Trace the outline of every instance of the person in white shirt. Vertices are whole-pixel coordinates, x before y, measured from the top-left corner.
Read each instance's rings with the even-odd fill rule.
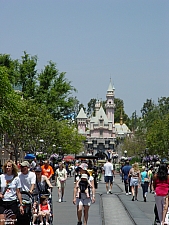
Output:
[[[104,172],[105,179],[106,185],[107,194],[110,194],[108,193],[112,194],[113,178],[114,176],[115,178],[113,166],[111,162],[111,159],[107,159],[109,160],[105,163],[103,168]]]
[[[8,220],[12,219],[15,224],[16,220],[16,216],[18,212],[18,206],[17,199],[18,199],[20,204],[19,209],[21,214],[24,214],[24,208],[23,210],[22,200],[20,192],[20,188],[21,186],[19,178],[18,179],[17,167],[13,161],[11,160],[9,160],[4,164],[3,169],[4,173],[0,175],[0,225],[3,225],[8,223],[9,222]]]
[[[25,191],[30,193],[31,194],[32,194],[35,186],[36,180],[36,176],[34,172],[29,171],[29,169],[30,165],[28,161],[24,161],[20,164],[21,168],[21,172],[19,172],[19,177],[21,184],[21,191]]]

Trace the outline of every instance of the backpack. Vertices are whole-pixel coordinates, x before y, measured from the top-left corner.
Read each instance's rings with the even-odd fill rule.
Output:
[[[89,197],[90,195],[90,187],[88,183],[88,181],[86,181],[80,180],[79,185],[80,192],[79,195],[79,199],[81,199],[81,193],[85,193],[85,191],[88,187]]]

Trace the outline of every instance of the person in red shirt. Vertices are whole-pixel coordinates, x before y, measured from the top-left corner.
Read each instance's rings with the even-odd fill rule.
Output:
[[[43,217],[46,217],[46,225],[49,225],[50,207],[50,205],[48,203],[47,197],[45,196],[41,196],[40,200],[39,211],[39,218],[41,222],[40,221],[40,225],[43,225]]]
[[[41,166],[42,171],[42,175],[44,175],[50,180],[52,176],[54,173],[53,169],[49,164],[49,160],[45,160],[44,163],[45,164]]]

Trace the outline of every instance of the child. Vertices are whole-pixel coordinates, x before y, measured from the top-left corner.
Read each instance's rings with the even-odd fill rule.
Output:
[[[81,193],[85,193],[88,199],[89,198],[90,198],[89,188],[92,188],[92,186],[89,180],[88,179],[88,175],[86,174],[82,174],[81,178],[80,179],[77,183],[76,187],[77,191],[77,195],[76,196],[77,198],[81,198]]]
[[[38,213],[40,221],[40,225],[43,225],[43,217],[46,217],[46,225],[50,225],[49,224],[48,220],[49,222],[50,210],[51,212],[50,208],[50,204],[49,206],[47,198],[46,196],[41,196],[40,200],[39,209],[39,215]]]
[[[33,225],[35,225],[35,222],[38,216],[37,211],[38,211],[37,208],[37,203],[39,202],[35,201],[33,205],[33,211],[32,209],[33,215],[33,222],[32,220]]]

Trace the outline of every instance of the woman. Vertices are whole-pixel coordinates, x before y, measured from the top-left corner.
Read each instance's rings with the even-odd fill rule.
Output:
[[[148,194],[149,179],[148,174],[144,165],[142,168],[143,171],[141,173],[141,184],[143,195],[144,202],[146,202],[147,192]]]
[[[131,189],[132,193],[132,201],[137,200],[138,202],[137,196],[138,192],[138,188],[140,181],[141,177],[140,176],[140,172],[139,168],[138,163],[134,163],[132,167],[129,172],[129,176],[131,177],[130,182]]]
[[[92,186],[92,194],[90,189],[90,198],[87,197],[85,193],[81,193],[81,198],[77,198],[76,195],[76,190],[77,184],[80,178],[80,177],[77,176],[76,181],[74,188],[73,200],[73,204],[76,204],[77,206],[77,213],[78,221],[77,225],[82,225],[82,211],[83,209],[84,219],[83,217],[84,225],[87,225],[88,219],[88,213],[91,203],[94,203],[95,201],[95,193],[94,182],[94,178],[91,176],[89,174],[87,170],[88,165],[86,163],[82,163],[79,167],[79,171],[81,175],[84,174],[88,174],[88,178]]]
[[[0,185],[1,189],[0,196],[0,225],[7,224],[10,222],[4,220],[10,220],[12,221],[14,225],[16,221],[16,216],[18,212],[18,204],[17,199],[19,200],[20,206],[19,204],[19,209],[21,214],[24,214],[24,210],[23,208],[21,195],[20,191],[21,185],[18,175],[17,171],[17,167],[12,160],[9,160],[4,164],[3,169],[3,174],[0,175]]]
[[[59,203],[63,202],[64,191],[67,177],[67,172],[65,168],[64,167],[63,163],[59,163],[59,167],[56,171],[56,185],[58,189],[58,199]]]
[[[164,223],[166,212],[168,208],[168,200],[169,182],[169,178],[167,166],[166,164],[160,164],[159,167],[157,174],[154,175],[153,180],[153,185],[155,192],[155,200],[157,208],[159,219],[161,223],[161,224],[165,224]]]
[[[41,174],[42,170],[40,166],[37,167],[36,166],[34,170],[36,175],[36,180],[35,193],[38,193],[43,194],[48,193],[48,188],[53,188],[53,187],[50,182],[48,178],[44,175]]]

